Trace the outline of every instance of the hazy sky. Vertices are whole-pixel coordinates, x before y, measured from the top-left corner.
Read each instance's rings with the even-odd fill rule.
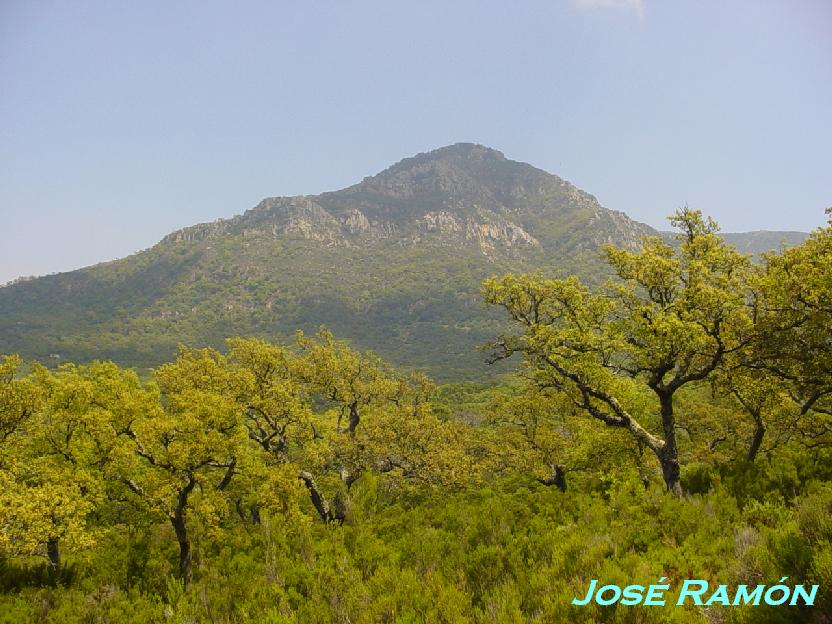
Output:
[[[824,223],[823,209],[832,202],[832,2],[825,0],[670,2],[663,0],[433,1],[231,2],[65,2],[0,0],[0,283],[17,276],[68,270],[149,247],[173,228],[243,212],[265,196],[315,193],[350,185],[406,156],[458,141],[480,142],[564,177],[597,196],[602,204],[663,228],[665,216],[685,203],[714,215],[726,231],[758,229],[810,229]]]

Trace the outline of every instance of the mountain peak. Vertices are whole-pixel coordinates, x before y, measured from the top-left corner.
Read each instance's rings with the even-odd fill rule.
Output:
[[[493,162],[506,161],[504,154],[497,150],[477,143],[459,142],[415,155],[404,159],[392,166],[388,170],[410,166],[433,161],[455,161],[460,163],[469,162],[480,162],[489,161]]]
[[[463,171],[473,175],[491,173],[502,168],[518,165],[534,170],[529,164],[508,160],[501,151],[479,144],[462,142],[449,145],[403,159],[376,175],[364,180],[370,180],[403,174],[409,172],[440,174],[444,171],[452,170]]]
[[[360,204],[361,208],[368,216],[398,221],[437,210],[449,210],[457,213],[483,209],[493,210],[513,206],[524,198],[553,192],[564,186],[564,181],[558,177],[525,163],[508,159],[499,151],[476,143],[456,143],[404,159],[373,176],[368,177],[357,184],[342,190],[319,196],[323,206],[335,212]]]
[[[477,143],[456,143],[404,159],[381,172],[345,189],[309,196],[268,198],[241,216],[215,223],[197,225],[172,233],[162,242],[198,241],[249,232],[266,233],[270,237],[294,236],[338,246],[362,245],[369,240],[395,240],[406,246],[431,240],[443,244],[476,244],[484,254],[516,254],[515,243],[541,249],[561,246],[563,232],[582,222],[585,226],[570,244],[574,248],[593,249],[603,242],[616,242],[636,247],[642,234],[652,230],[632,221],[624,215],[604,209],[595,198],[556,176],[526,163],[508,159],[499,151]]]

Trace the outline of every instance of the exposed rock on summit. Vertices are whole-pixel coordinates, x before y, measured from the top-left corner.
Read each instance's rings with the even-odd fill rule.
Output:
[[[597,248],[605,242],[634,247],[652,229],[601,206],[596,199],[561,178],[480,145],[462,143],[407,158],[349,188],[317,195],[268,198],[238,216],[184,228],[168,235],[154,247],[120,260],[0,288],[0,342],[6,350],[50,362],[51,353],[76,362],[99,358],[142,367],[173,359],[178,343],[224,347],[224,338],[242,334],[282,340],[298,329],[313,331],[322,323],[360,348],[371,348],[390,361],[423,367],[440,379],[481,377],[487,369],[477,348],[500,331],[498,316],[481,304],[480,283],[488,275],[509,271],[575,272],[595,279],[605,272]]]
[[[296,236],[334,246],[361,247],[363,239],[390,239],[402,246],[417,244],[472,245],[484,255],[505,254],[516,256],[524,246],[528,252],[595,250],[602,243],[611,242],[631,247],[637,246],[642,235],[653,230],[619,213],[602,208],[594,197],[558,177],[524,163],[509,160],[499,151],[475,144],[457,144],[403,160],[382,172],[346,189],[314,196],[268,198],[242,215],[228,220],[185,228],[166,237],[162,243],[192,242],[239,232],[268,233],[274,236]]]

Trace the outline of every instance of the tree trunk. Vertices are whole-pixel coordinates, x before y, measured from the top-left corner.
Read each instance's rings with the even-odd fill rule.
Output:
[[[179,575],[186,583],[190,581],[192,573],[191,558],[191,550],[186,528],[185,521],[183,516],[173,516],[171,521],[174,528],[179,546],[180,553],[179,558]]]
[[[188,481],[184,488],[180,491],[177,500],[177,505],[173,515],[170,519],[175,532],[179,547],[180,552],[179,563],[179,573],[184,582],[187,583],[191,580],[192,572],[191,546],[187,535],[186,518],[186,514],[188,498],[196,483],[194,477],[190,476]]]
[[[757,414],[754,414],[755,425],[755,429],[747,456],[747,462],[754,462],[762,444],[763,439],[766,432],[766,428],[758,412]]]
[[[355,473],[351,473],[347,468],[342,466],[339,470],[339,474],[343,482],[349,491],[355,481],[357,481],[360,476],[360,471]]]
[[[350,435],[354,435],[357,427],[360,421],[358,410],[357,403],[353,402],[350,406],[349,410],[349,431]]]
[[[309,492],[311,501],[323,522],[327,524],[336,519],[331,510],[328,502],[323,494],[319,489],[312,474],[306,471],[300,471],[299,477],[306,487]]]
[[[664,444],[657,454],[661,467],[664,480],[669,492],[677,496],[682,496],[682,492],[675,426],[675,418],[673,408],[673,395],[671,391],[659,395],[663,430]]]
[[[226,489],[230,483],[235,473],[235,471],[237,460],[235,457],[229,464],[225,473],[222,479],[218,484],[216,488],[218,491],[222,491]]]
[[[47,557],[52,568],[56,569],[60,566],[61,560],[60,556],[59,539],[54,537],[48,539],[46,546],[47,550]]]
[[[681,485],[680,472],[680,467],[678,459],[675,455],[666,455],[661,452],[659,459],[664,480],[667,487],[668,491],[681,498],[683,493]]]
[[[552,475],[545,479],[538,479],[539,482],[547,486],[556,485],[561,492],[566,492],[567,488],[566,477],[566,468],[563,464],[552,465]]]

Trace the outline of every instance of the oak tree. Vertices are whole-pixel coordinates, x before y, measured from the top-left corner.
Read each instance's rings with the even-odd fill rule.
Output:
[[[539,387],[558,390],[578,408],[607,426],[625,430],[653,452],[659,463],[667,489],[677,495],[682,494],[675,398],[681,388],[706,380],[729,354],[745,348],[749,323],[746,284],[749,260],[718,238],[716,225],[692,209],[678,211],[670,220],[680,231],[676,245],[657,237],[646,237],[639,252],[607,246],[604,253],[617,278],[608,282],[602,292],[593,292],[576,278],[545,279],[539,275],[506,276],[487,280],[484,285],[486,302],[504,307],[522,332],[499,337],[494,343],[494,360],[521,352]],[[645,405],[645,392],[654,398]]]

